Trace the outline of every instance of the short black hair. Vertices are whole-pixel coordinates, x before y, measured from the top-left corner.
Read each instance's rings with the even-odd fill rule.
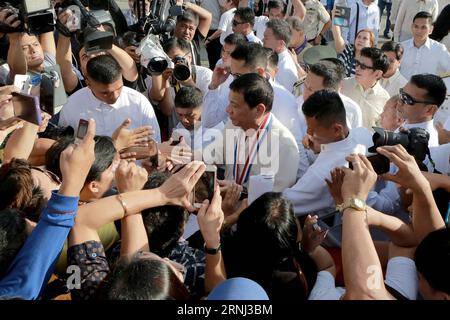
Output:
[[[446,98],[447,90],[446,86],[442,78],[436,75],[432,74],[419,74],[411,76],[410,82],[418,87],[427,91],[427,99],[434,101],[438,107],[442,105]]]
[[[188,219],[189,215],[183,207],[171,205],[166,205],[164,206],[149,208],[142,211],[142,215],[148,238],[149,245],[152,251],[162,257],[169,257],[172,251],[183,234],[185,225]],[[163,184],[167,178],[168,178],[172,175],[168,172],[158,172],[150,175],[143,189],[145,190],[157,188]]]
[[[414,259],[417,270],[427,281],[434,290],[440,291],[450,295],[450,277],[449,273],[450,267],[450,230],[449,227],[437,230],[430,233],[425,237],[417,247],[415,252]]]
[[[284,20],[280,19],[273,19],[269,21],[268,21],[266,25],[266,27],[271,29],[274,35],[277,40],[283,40],[287,47],[289,44],[291,39],[292,33],[291,29],[288,22]]]
[[[178,26],[178,24],[183,22],[192,23],[197,26],[199,25],[199,18],[197,14],[190,10],[185,10],[183,14],[177,17],[176,23]]]
[[[327,127],[331,126],[334,123],[338,123],[346,126],[346,113],[344,105],[338,93],[333,91],[327,90],[320,90],[311,95],[302,105],[302,110],[305,116],[316,119],[322,126]]]
[[[401,60],[403,56],[404,52],[404,49],[401,43],[393,41],[388,41],[382,45],[381,50],[383,52],[394,52],[396,56],[397,60]]]
[[[420,19],[422,18],[427,19],[430,25],[432,24],[433,20],[433,19],[432,15],[428,12],[424,11],[420,11],[415,15],[413,19],[413,23],[414,23],[416,19]]]
[[[284,15],[287,11],[287,7],[285,4],[282,0],[270,0],[268,3],[268,8],[269,12],[271,9],[281,9]]]
[[[108,55],[99,55],[89,60],[86,66],[87,74],[90,79],[99,83],[106,84],[111,84],[123,77],[122,76],[122,69],[120,65],[112,56]]]
[[[253,27],[255,23],[255,16],[254,12],[251,8],[247,7],[240,7],[236,9],[234,13],[234,16],[238,16],[243,23],[248,23]]]
[[[237,45],[244,44],[248,42],[247,38],[242,34],[238,33],[232,33],[225,37],[224,42],[225,43],[232,45]]]
[[[172,37],[168,39],[162,44],[162,47],[165,53],[167,53],[172,50],[176,48],[177,48],[186,53],[190,52],[191,48],[189,42],[183,39],[175,37]]]
[[[244,66],[249,68],[254,69],[258,67],[265,69],[267,68],[267,55],[263,48],[260,44],[256,43],[244,43],[246,44],[237,45],[234,51],[230,54],[231,58],[240,61],[244,61]]]
[[[17,209],[8,208],[0,211],[0,278],[3,278],[6,274],[12,262],[22,247],[26,240],[27,236],[26,228],[25,213]]]
[[[176,94],[174,102],[176,108],[195,108],[200,107],[203,103],[203,97],[202,93],[199,88],[193,87],[181,87]]]
[[[368,47],[364,47],[366,48],[361,49],[361,56],[371,59],[373,66],[374,70],[380,70],[384,73],[388,70],[389,66],[389,62],[387,57],[380,49],[376,48]]]
[[[330,61],[320,61],[315,64],[311,65],[309,71],[318,76],[323,78],[323,84],[324,88],[329,89],[333,91],[338,91],[340,84],[342,80],[341,74],[339,73],[337,65]]]
[[[93,181],[99,181],[103,172],[107,170],[111,165],[116,153],[116,149],[111,138],[106,136],[95,136],[94,140],[95,142],[94,150],[95,154],[95,159],[90,169],[86,178],[85,185]],[[45,156],[45,163],[46,169],[52,172],[62,179],[62,174],[59,166],[61,153],[71,144],[74,143],[74,137],[62,137],[48,149]]]
[[[248,73],[250,74],[245,74],[235,79],[230,85],[230,90],[241,93],[244,98],[244,100],[251,109],[255,108],[259,104],[261,103],[265,105],[267,111],[271,111],[273,103],[274,96],[273,89],[271,85],[267,79],[263,77],[256,73]]]
[[[272,67],[276,67],[278,66],[279,58],[278,54],[272,49],[268,48],[263,48],[267,56],[268,64],[269,65]]]
[[[344,64],[343,61],[337,58],[332,58],[332,57],[330,58],[326,58],[319,60],[322,61],[327,61],[333,63],[335,67],[335,69],[339,76],[341,82],[345,77],[346,79],[346,69]]]

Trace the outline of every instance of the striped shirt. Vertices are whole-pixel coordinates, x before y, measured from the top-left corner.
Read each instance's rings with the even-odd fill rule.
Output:
[[[345,47],[344,51],[338,55],[338,57],[344,64],[346,71],[346,76],[349,77],[355,75],[355,50],[354,45],[350,44],[346,44]]]

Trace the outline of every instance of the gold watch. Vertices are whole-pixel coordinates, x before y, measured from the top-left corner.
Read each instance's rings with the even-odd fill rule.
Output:
[[[346,208],[352,208],[357,211],[366,211],[367,209],[367,205],[365,201],[361,199],[355,198],[349,198],[342,203],[344,204],[339,205],[339,210],[342,214]]]

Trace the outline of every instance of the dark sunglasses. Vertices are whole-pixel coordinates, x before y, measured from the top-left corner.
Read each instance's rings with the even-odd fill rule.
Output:
[[[370,69],[372,70],[375,70],[374,67],[366,65],[367,64],[364,64],[358,60],[355,60],[355,65],[356,67],[360,67],[362,71],[363,70]]]
[[[400,88],[399,93],[399,99],[403,104],[412,105],[419,103],[426,104],[436,104],[436,102],[430,100],[426,100],[422,101],[416,100],[404,91],[403,88]]]
[[[34,166],[30,166],[30,169],[33,169],[43,173],[49,177],[53,182],[57,184],[61,184],[61,180],[57,175],[50,171],[45,169],[43,169],[39,167]]]

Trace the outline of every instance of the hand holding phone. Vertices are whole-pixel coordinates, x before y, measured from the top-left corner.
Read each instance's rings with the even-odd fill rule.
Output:
[[[88,121],[84,119],[80,119],[79,122],[76,136],[75,137],[75,144],[79,144],[84,138],[87,132],[89,122]]]
[[[125,159],[126,157],[137,159],[135,160],[149,159],[153,167],[156,168],[158,167],[158,145],[156,141],[152,139],[149,139],[148,146],[134,146],[125,148],[119,151],[120,155],[125,155]]]
[[[21,119],[39,126],[42,124],[42,118],[39,101],[39,97],[26,94],[13,92],[12,94],[12,98],[14,113],[14,117]]]
[[[196,209],[200,208],[204,200],[209,199],[210,203],[214,195],[214,189],[216,184],[217,176],[217,167],[213,165],[206,165],[206,169],[196,184],[193,191],[193,205]]]

